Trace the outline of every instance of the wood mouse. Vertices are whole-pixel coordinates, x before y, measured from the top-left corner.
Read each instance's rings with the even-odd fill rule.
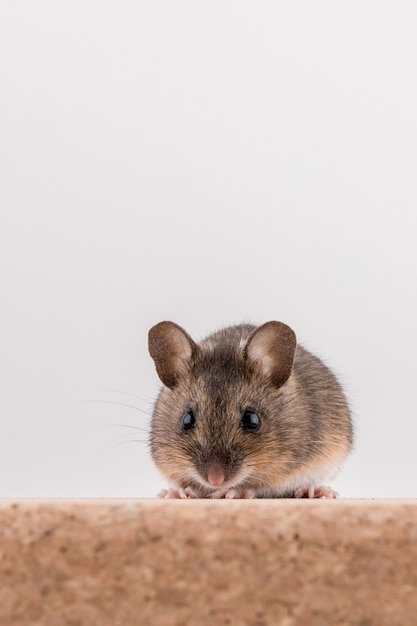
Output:
[[[152,458],[158,469],[168,479],[170,487],[158,495],[163,498],[217,498],[336,497],[336,492],[322,484],[334,476],[352,447],[353,431],[350,413],[344,393],[334,374],[322,361],[297,343],[294,331],[283,322],[271,321],[257,327],[246,324],[229,327],[214,333],[198,344],[178,324],[164,320],[149,330],[149,351],[163,386],[155,405],[151,423],[150,444]]]

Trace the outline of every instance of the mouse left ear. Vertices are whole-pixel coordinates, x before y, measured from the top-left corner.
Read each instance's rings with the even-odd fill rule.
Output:
[[[287,381],[291,373],[295,356],[297,342],[295,333],[291,328],[282,322],[270,321],[256,328],[248,339],[245,349],[246,358],[259,366],[264,375],[268,377],[275,386],[279,387]]]
[[[173,322],[168,321],[164,321],[155,325],[149,330],[148,339],[149,352],[154,361],[158,375],[163,384],[172,389],[176,386],[181,375],[186,371],[192,356],[198,348],[194,341],[191,338],[182,328]]]

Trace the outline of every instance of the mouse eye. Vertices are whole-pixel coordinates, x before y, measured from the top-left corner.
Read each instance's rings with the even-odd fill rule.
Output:
[[[261,423],[258,415],[249,409],[248,409],[243,412],[242,417],[240,421],[240,425],[242,429],[246,431],[250,431],[254,432],[259,430]]]
[[[186,431],[191,430],[194,428],[196,420],[194,415],[192,411],[189,411],[183,415],[182,420],[183,430]]]

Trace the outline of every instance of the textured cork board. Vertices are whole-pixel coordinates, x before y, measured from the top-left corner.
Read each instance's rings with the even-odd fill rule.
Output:
[[[0,505],[0,625],[5,626],[131,626],[135,625],[178,626],[204,625],[297,626],[353,625],[358,626],[405,626],[417,623],[417,501],[397,500],[306,500],[178,501],[134,500],[29,501],[3,501]]]

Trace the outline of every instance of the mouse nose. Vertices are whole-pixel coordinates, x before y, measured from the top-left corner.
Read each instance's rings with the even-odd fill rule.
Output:
[[[210,463],[207,468],[207,479],[211,486],[218,487],[222,486],[225,480],[225,474],[224,467],[217,463]]]

